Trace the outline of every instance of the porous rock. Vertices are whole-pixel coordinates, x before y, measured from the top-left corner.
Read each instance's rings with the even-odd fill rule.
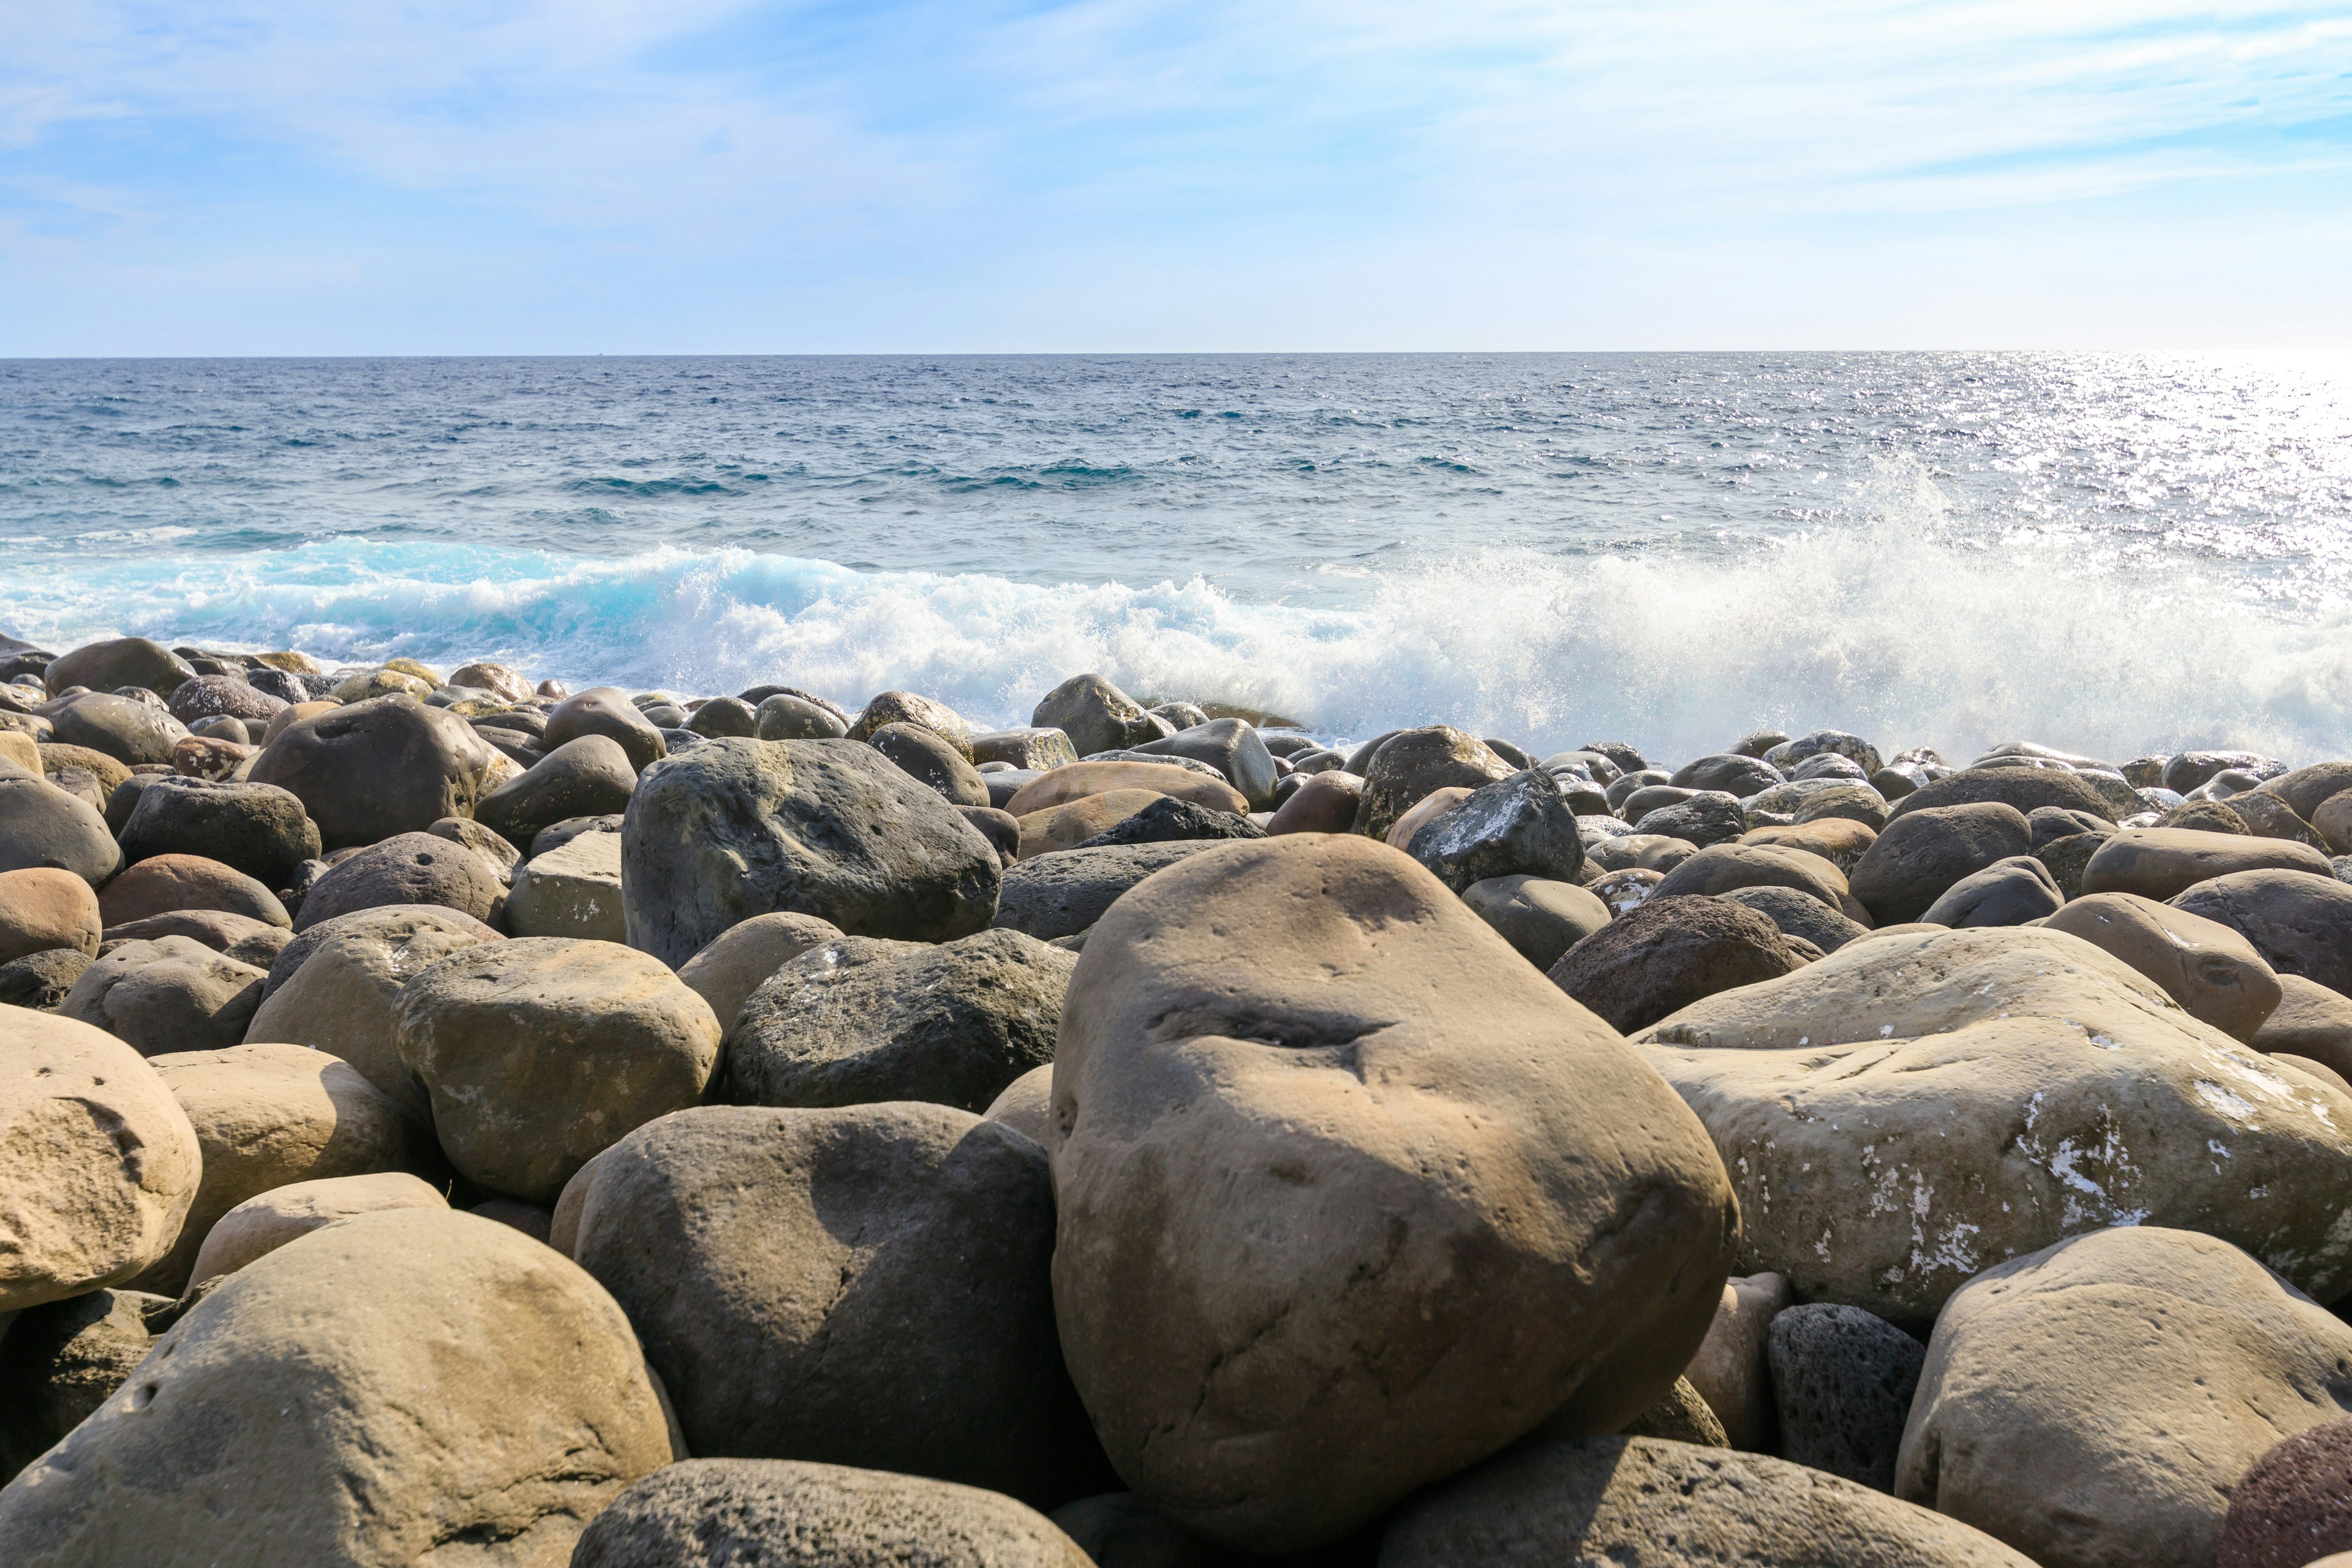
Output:
[[[1722,792],[1708,792],[1643,813],[1633,823],[1635,833],[1684,840],[1698,847],[1732,842],[1751,829],[1738,799]]]
[[[1771,1320],[1766,1343],[1782,1458],[1887,1492],[1893,1491],[1898,1452],[1926,1352],[1921,1342],[1884,1320],[1856,1307],[1823,1303],[1790,1307]]]
[[[2326,1554],[2352,1552],[2352,1419],[2336,1419],[2305,1428],[2266,1450],[2232,1488],[2215,1568],[2302,1568]]]
[[[371,846],[332,866],[305,894],[294,927],[303,932],[326,921],[370,909],[395,906],[431,905],[451,909],[490,926],[499,925],[507,890],[495,868],[467,848],[429,832],[403,833]]]
[[[1752,886],[1735,889],[1714,896],[1765,916],[1786,936],[1804,941],[1823,953],[1834,952],[1854,938],[1867,933],[1868,928],[1809,893],[1786,886]]]
[[[1107,847],[1119,845],[1265,837],[1270,829],[1245,816],[1160,795],[1138,810],[1073,847]]]
[[[51,949],[26,955],[0,965],[0,1005],[53,1013],[58,1010],[72,986],[94,962],[89,956],[75,949]]]

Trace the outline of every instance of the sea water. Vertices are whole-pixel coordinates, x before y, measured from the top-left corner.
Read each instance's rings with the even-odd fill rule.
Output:
[[[124,633],[239,648],[297,647],[330,662],[505,658],[540,676],[698,693],[782,681],[854,702],[888,687],[932,693],[983,724],[1018,723],[1055,679],[1097,668],[1139,696],[1243,702],[1342,737],[1439,719],[1541,749],[1619,738],[1670,759],[1721,749],[1749,729],[1835,727],[1957,755],[2018,737],[2114,757],[2189,746],[2243,746],[2300,760],[2352,753],[2352,381],[2322,365],[2127,354],[1733,354],[0,361],[0,631],[55,647]]]

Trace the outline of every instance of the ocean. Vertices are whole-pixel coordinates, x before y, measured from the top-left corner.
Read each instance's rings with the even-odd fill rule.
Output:
[[[538,676],[705,694],[781,681],[854,702],[894,686],[934,694],[984,725],[1024,722],[1036,698],[1066,674],[1098,668],[1138,696],[1242,702],[1341,739],[1438,720],[1544,751],[1611,738],[1675,760],[1721,749],[1750,729],[1834,727],[1959,758],[2020,737],[2112,758],[2202,745],[2242,747],[2300,761],[2352,754],[2352,381],[2325,367],[2219,358],[2021,353],[1622,354],[0,361],[0,631],[58,647],[125,633],[235,648],[299,647],[326,661],[510,659]]]

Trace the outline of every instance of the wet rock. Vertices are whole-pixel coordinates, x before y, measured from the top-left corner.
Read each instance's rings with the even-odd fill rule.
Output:
[[[1093,925],[1118,899],[1150,875],[1212,847],[1208,841],[1178,842],[1061,851],[1024,860],[1005,871],[994,924],[1045,940],[1076,934]]]
[[[912,723],[892,723],[873,731],[868,742],[900,768],[954,805],[986,806],[990,800],[988,790],[972,763],[966,759],[946,737],[930,729]]]
[[[1466,786],[1449,786],[1430,793],[1401,815],[1382,837],[1387,845],[1410,852],[1412,843],[1422,832],[1476,793]]]
[[[415,1175],[399,1169],[369,1173],[323,1176],[272,1185],[230,1208],[212,1223],[187,1274],[191,1288],[236,1270],[312,1231],[362,1214],[412,1208],[447,1210],[443,1193]]]
[[[174,911],[211,910],[233,913],[283,928],[291,923],[283,905],[262,882],[216,860],[200,855],[174,853],[143,858],[117,875],[98,895],[102,919],[110,928]]]
[[[1855,1307],[1822,1304],[1790,1307],[1771,1320],[1768,1335],[1768,1356],[1783,1458],[1886,1492],[1893,1492],[1897,1457],[1926,1352],[1921,1343],[1884,1320]]]
[[[0,1149],[6,1150],[8,1179],[0,1184],[0,1230],[11,1243],[0,1265],[0,1315],[127,1282],[167,1253],[196,1194],[201,1158],[194,1130],[160,1076],[124,1042],[84,1023],[22,1009],[0,1009]]]
[[[1921,922],[1956,928],[1979,926],[2011,926],[2046,918],[2057,911],[2066,900],[2046,867],[2031,854],[2004,858],[1952,884],[1918,918]]]
[[[1804,940],[1823,953],[1834,952],[1853,939],[1867,933],[1867,929],[1816,897],[1792,887],[1759,885],[1734,889],[1715,896],[1763,915],[1786,936]]]
[[[2352,1282],[2352,1244],[2334,1234],[2338,1208],[2323,1194],[2352,1143],[2352,1099],[2300,1074],[2288,1073],[2182,1012],[2153,982],[2079,938],[2030,926],[1866,936],[1790,976],[1699,1002],[1640,1036],[1651,1058],[1707,1124],[1742,1195],[1742,1269],[1783,1272],[1803,1300],[1858,1306],[1906,1328],[1926,1326],[1953,1290],[1984,1268],[2090,1228],[2118,1223],[2187,1224],[2243,1244],[2314,1293],[2331,1300]]]
[[[2206,1568],[2214,1563],[2231,1491],[2278,1437],[2342,1417],[2352,1399],[2340,1370],[2352,1359],[2352,1328],[2288,1290],[2254,1258],[2210,1237],[2145,1224],[2082,1235],[1984,1273],[1955,1295],[1937,1325],[1903,1447],[1897,1493],[1978,1526],[2052,1568],[2130,1563],[2153,1568]]]
[[[1058,728],[1032,726],[980,734],[973,738],[973,759],[976,763],[1000,762],[1020,770],[1042,772],[1078,761],[1080,755],[1070,737]]]
[[[168,936],[154,941],[124,942],[93,963],[76,983],[59,1009],[60,1016],[107,1030],[143,1056],[229,1047],[240,1043],[258,1005],[265,971],[232,960],[186,937]]]
[[[560,702],[548,716],[542,748],[551,754],[568,743],[586,736],[601,736],[620,745],[632,771],[639,773],[668,754],[669,748],[658,728],[616,687],[597,687],[582,691]]]
[[[1701,758],[1682,767],[1672,775],[1672,786],[1699,792],[1727,793],[1740,797],[1750,796],[1785,782],[1782,773],[1775,767],[1757,758],[1737,754],[1721,754]]]
[[[562,821],[623,813],[637,786],[638,773],[621,744],[605,734],[590,734],[564,742],[518,775],[488,793],[475,808],[474,818],[520,848],[532,847],[536,835]]]
[[[1712,793],[1699,795],[1681,803],[1646,812],[1634,821],[1635,833],[1683,839],[1700,847],[1734,841],[1749,829],[1739,802],[1727,794]]]
[[[1080,757],[1099,752],[1139,745],[1159,738],[1161,732],[1142,707],[1101,675],[1088,673],[1070,678],[1042,699],[1032,714],[1031,726],[1062,730]]]
[[[471,851],[428,832],[404,833],[368,847],[333,866],[305,895],[295,929],[305,931],[327,921],[368,909],[424,904],[448,908],[496,928],[500,922],[507,892],[497,871]]]
[[[1002,873],[995,849],[948,804],[870,747],[849,741],[763,742],[717,741],[646,775],[630,805],[624,826],[624,898],[630,943],[670,963],[681,963],[731,925],[758,914],[787,910],[817,915],[848,933],[906,940],[943,941],[983,928],[995,912]]]
[[[1572,948],[1549,971],[1552,983],[1620,1033],[1633,1034],[1715,993],[1786,975],[1803,963],[1769,920],[1752,910],[1709,897],[1653,897]]]
[[[127,765],[172,763],[175,745],[190,738],[184,726],[159,708],[121,697],[94,691],[53,709],[49,714],[56,742],[92,750]]]
[[[1245,815],[1249,803],[1222,777],[1176,765],[1171,759],[1132,762],[1086,761],[1053,770],[1023,785],[1002,806],[1019,817],[1094,795],[1122,790],[1150,790],[1208,807]]]
[[[76,949],[45,950],[0,964],[0,1005],[48,1013],[58,1012],[72,987],[91,964],[92,959]]]
[[[2352,996],[2352,886],[2332,877],[2287,868],[2235,871],[2199,882],[2168,900],[2173,907],[2226,926],[2242,935],[2278,975],[2300,975]]]
[[[1407,810],[1435,790],[1454,786],[1475,789],[1508,777],[1516,771],[1478,740],[1449,726],[1438,725],[1401,731],[1382,743],[1364,773],[1365,787],[1353,831],[1381,838]]]
[[[1089,936],[1067,997],[1054,1072],[1055,1298],[1066,1362],[1120,1476],[1187,1529],[1254,1550],[1293,1550],[1340,1539],[1412,1490],[1538,1426],[1613,1429],[1655,1404],[1705,1335],[1737,1228],[1719,1170],[1685,1112],[1612,1035],[1565,1001],[1441,884],[1402,854],[1357,836],[1291,837],[1208,848],[1129,895]],[[1606,1158],[1609,1181],[1567,1178]],[[1601,1130],[1643,1126],[1638,1146]]]
[[[2281,776],[2289,771],[2284,763],[2249,752],[2188,752],[2175,754],[2166,761],[2161,780],[2162,787],[2185,795],[2200,787],[2226,770],[2237,769],[2250,773],[2260,782]]]
[[[993,930],[936,946],[843,936],[808,950],[781,967],[745,1001],[727,1037],[730,1097],[740,1103],[772,1106],[831,1107],[901,1100],[930,1101],[978,1113],[1020,1074],[1052,1060],[1074,956],[1013,930]]]
[[[1612,910],[1591,890],[1570,883],[1522,874],[1512,874],[1475,881],[1461,891],[1464,902],[1537,968],[1548,971],[1570,946],[1609,924]]]
[[[2191,1016],[2242,1041],[2252,1041],[2283,997],[2279,979],[2247,940],[2227,926],[2135,894],[2094,894],[2067,904],[2046,920],[2045,926],[2080,938],[2116,956],[2154,982]]]
[[[622,890],[622,844],[618,834],[586,834],[519,867],[503,910],[503,923],[512,936],[588,939],[625,944],[626,935]]]
[[[1551,775],[1529,769],[1475,791],[1413,836],[1409,853],[1457,894],[1477,881],[1510,876],[1528,876],[1573,883],[1581,872],[1584,854],[1576,817]]]
[[[843,717],[814,701],[794,695],[781,693],[763,698],[755,712],[755,731],[757,738],[765,741],[842,738],[847,734],[848,724]]]
[[[441,1146],[462,1174],[494,1193],[549,1204],[586,1160],[656,1116],[699,1103],[718,1062],[721,1032],[707,1004],[656,958],[609,942],[537,938],[480,944],[442,958],[404,984],[395,1004],[399,1058],[425,1088]]]
[[[47,867],[0,871],[0,963],[60,947],[92,956],[97,952],[103,927],[100,903],[86,881],[70,872]]]
[[[892,1102],[820,1110],[712,1106],[643,1127],[596,1162],[581,1199],[573,1254],[630,1312],[694,1451],[873,1466],[995,1489],[1051,1505],[1099,1488],[1108,1478],[1063,1363],[1047,1271],[1055,1247],[1054,1179],[1043,1150],[1028,1138],[947,1106]]]
[[[1649,1438],[1610,1436],[1518,1448],[1431,1489],[1400,1510],[1382,1538],[1382,1568],[1508,1568],[1528,1563],[1664,1568],[1718,1563],[1772,1568],[2034,1568],[2027,1559],[1967,1525],[1846,1480],[1765,1456]]]
[[[667,1425],[628,1323],[603,1289],[556,1252],[490,1221],[439,1210],[366,1214],[298,1239],[228,1277],[178,1320],[132,1384],[0,1496],[0,1533],[23,1568],[117,1562],[174,1568],[236,1562],[261,1568],[308,1568],[323,1563],[562,1563],[580,1530],[622,1487],[672,1458]]]
[[[697,1458],[667,1467],[630,1489],[595,1518],[583,1536],[571,1568],[719,1568],[722,1563],[766,1568],[1093,1568],[1093,1561],[1046,1519],[1012,1499],[987,1490],[895,1473],[782,1460]]]
[[[165,855],[200,854],[231,867],[271,889],[287,887],[300,862],[321,855],[322,842],[317,826],[310,820],[299,799],[286,790],[264,784],[206,781],[173,776],[146,781],[120,831],[124,858],[134,862]]]
[[[39,779],[0,777],[0,872],[44,867],[68,870],[95,887],[102,886],[121,865],[121,852],[100,812],[86,802]]]
[[[1850,878],[1850,890],[1880,925],[1916,921],[1953,884],[1997,862],[2031,852],[2031,832],[2026,817],[2006,803],[1985,802],[1906,811],[1895,816],[1855,865]]]
[[[77,685],[105,692],[125,685],[139,686],[165,700],[195,673],[192,666],[163,646],[146,638],[130,637],[99,642],[78,647],[47,665],[44,677],[47,691],[54,698]]]
[[[328,849],[373,844],[402,833],[419,832],[445,816],[470,816],[482,792],[494,786],[493,765],[507,766],[464,721],[404,696],[391,696],[338,708],[291,725],[269,742],[249,771],[252,782],[280,786],[299,797]]]
[[[1777,1418],[1767,1350],[1768,1330],[1773,1319],[1792,1303],[1788,1280],[1777,1273],[1768,1272],[1727,1279],[1707,1335],[1683,1375],[1720,1420],[1728,1446],[1745,1450],[1769,1451],[1776,1442]]]

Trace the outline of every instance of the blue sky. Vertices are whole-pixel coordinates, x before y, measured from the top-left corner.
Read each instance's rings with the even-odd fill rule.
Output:
[[[2121,346],[2340,353],[2352,346],[2352,5],[1671,0],[1646,3],[1336,0],[869,1],[866,5],[609,1],[0,0],[0,354],[783,352]]]

